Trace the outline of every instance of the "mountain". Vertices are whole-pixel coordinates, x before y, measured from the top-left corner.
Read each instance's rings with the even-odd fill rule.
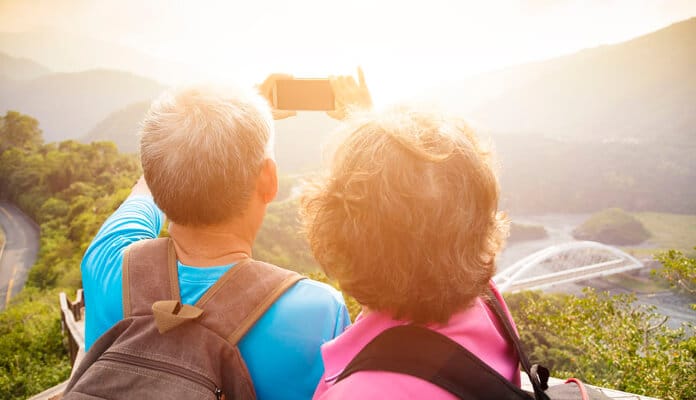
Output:
[[[49,69],[31,60],[22,58],[16,58],[0,52],[0,76],[4,76],[6,79],[21,80],[33,79],[51,73]]]
[[[442,85],[427,95],[460,114],[470,114],[494,143],[501,166],[502,208],[516,213],[591,212],[618,206],[629,211],[654,211],[696,213],[696,139],[696,37],[696,18],[623,43],[595,48],[541,62],[531,63],[488,73],[469,80]],[[126,73],[111,71],[88,71],[74,74],[53,74],[29,81],[10,80],[0,76],[0,108],[14,108],[37,117],[46,133],[47,141],[68,137],[117,142],[123,151],[137,151],[137,138],[134,134],[147,109],[148,101],[163,88],[156,82]],[[281,175],[315,169],[321,165],[321,146],[338,124],[323,113],[301,113],[296,117],[276,122],[276,155]]]
[[[149,108],[151,101],[143,101],[131,104],[110,114],[89,131],[86,136],[82,137],[80,140],[86,143],[97,141],[111,141],[115,143],[121,152],[136,153],[138,149],[138,132],[140,128],[140,124]]]
[[[96,69],[109,69],[127,71],[159,81],[171,84],[191,77],[193,72],[190,68],[183,65],[161,60],[144,54],[130,48],[84,36],[57,31],[32,31],[28,32],[0,32],[0,51],[14,57],[27,58],[37,62],[56,72],[73,72]]]
[[[459,113],[464,113],[491,131],[538,136],[554,136],[586,140],[693,142],[696,137],[696,38],[696,17],[626,42],[585,50],[571,55],[496,71],[433,90],[429,96]]]
[[[109,70],[92,70],[76,73],[56,73],[25,81],[4,80],[0,86],[0,112],[15,110],[32,116],[38,119],[44,132],[44,139],[48,142],[82,137],[93,127],[110,113],[135,102],[152,99],[163,90],[164,86],[155,81],[125,72]]]

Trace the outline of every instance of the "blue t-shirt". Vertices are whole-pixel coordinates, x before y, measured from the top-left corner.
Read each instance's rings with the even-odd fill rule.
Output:
[[[351,323],[341,294],[330,286],[304,278],[284,293],[255,324],[238,344],[254,383],[258,399],[262,400],[287,399],[310,399],[323,372],[320,346],[340,334]],[[164,217],[150,196],[135,195],[128,198],[104,224],[87,250],[81,265],[86,308],[85,344],[87,350],[97,338],[123,318],[122,293],[122,261],[124,249],[135,241],[157,237],[161,229]],[[194,304],[232,265],[200,268],[179,263],[178,267],[181,301],[187,304]]]

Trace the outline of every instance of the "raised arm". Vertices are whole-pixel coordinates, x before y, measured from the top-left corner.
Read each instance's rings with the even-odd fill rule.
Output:
[[[122,318],[122,273],[121,266],[124,249],[130,244],[140,240],[154,238],[158,236],[165,218],[163,214],[155,204],[145,181],[142,176],[132,189],[131,194],[117,210],[106,220],[86,251],[81,264],[83,287],[85,292],[86,314],[86,344],[87,348],[103,333]]]

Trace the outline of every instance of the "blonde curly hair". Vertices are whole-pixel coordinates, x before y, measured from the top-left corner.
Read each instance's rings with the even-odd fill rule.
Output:
[[[502,214],[497,212],[499,185],[491,163],[491,154],[482,148],[472,130],[461,120],[447,118],[438,114],[399,108],[377,115],[367,116],[346,126],[349,136],[336,150],[328,177],[307,185],[301,199],[301,215],[312,251],[327,275],[337,280],[342,290],[372,310],[389,312],[396,318],[421,323],[446,323],[453,313],[470,306],[474,299],[485,291],[495,269],[495,258],[507,233],[507,222]]]

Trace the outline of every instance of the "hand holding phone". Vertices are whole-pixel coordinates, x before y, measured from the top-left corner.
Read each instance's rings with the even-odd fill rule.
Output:
[[[273,94],[275,86],[277,80],[284,80],[293,79],[293,76],[288,74],[280,74],[276,73],[270,75],[265,79],[263,83],[258,86],[261,95],[266,98],[269,103],[272,107],[272,113],[274,120],[278,120],[288,118],[296,115],[296,111],[286,110],[279,110],[273,106]]]
[[[351,76],[330,77],[330,81],[335,97],[335,109],[326,113],[334,119],[343,120],[352,112],[359,111],[366,111],[372,109],[372,101],[370,93],[366,83],[362,69],[358,66],[358,82]]]
[[[343,76],[331,77],[327,79],[295,78],[291,75],[283,74],[271,74],[259,88],[261,93],[269,102],[273,108],[274,119],[280,119],[295,115],[297,111],[326,111],[330,117],[341,120],[345,119],[350,112],[357,110],[369,110],[372,106],[371,96],[367,87],[362,69],[358,67],[358,82],[351,76]]]
[[[326,111],[334,110],[335,106],[335,102],[333,89],[329,79],[279,79],[275,81],[272,99],[273,107],[279,110]]]

